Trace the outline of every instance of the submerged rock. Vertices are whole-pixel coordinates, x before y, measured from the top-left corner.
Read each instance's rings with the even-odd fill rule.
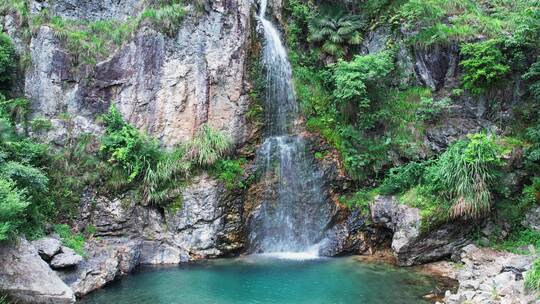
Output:
[[[20,239],[14,244],[7,243],[0,245],[0,289],[6,292],[15,300],[21,303],[46,304],[54,304],[75,303],[75,297],[71,289],[67,286],[38,254],[38,250],[25,239]]]
[[[468,225],[461,223],[447,223],[427,232],[422,232],[421,229],[422,220],[419,209],[410,207],[406,205],[398,203],[394,197],[382,196],[377,196],[371,207],[371,213],[373,224],[383,228],[388,229],[393,232],[392,241],[392,249],[397,259],[398,264],[402,266],[409,266],[434,261],[446,257],[450,257],[455,251],[464,246],[469,242],[466,236],[471,229],[472,225]]]

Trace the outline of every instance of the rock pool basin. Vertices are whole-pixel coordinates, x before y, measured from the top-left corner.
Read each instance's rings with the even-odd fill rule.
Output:
[[[433,291],[437,284],[435,279],[418,273],[407,268],[399,268],[385,264],[360,262],[353,257],[314,259],[310,257],[294,256],[288,259],[282,258],[288,256],[255,255],[231,259],[221,259],[185,264],[178,266],[143,266],[134,273],[117,281],[83,298],[80,302],[87,304],[104,303],[127,304],[165,303],[170,304],[230,304],[234,303],[257,304],[285,303],[294,304],[340,303],[347,304],[389,304],[428,303],[423,297]]]

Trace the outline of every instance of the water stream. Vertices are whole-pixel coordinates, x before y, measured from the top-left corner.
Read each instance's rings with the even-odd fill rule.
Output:
[[[264,39],[263,43],[262,62],[266,72],[265,117],[265,139],[257,154],[257,164],[262,173],[266,195],[261,196],[261,203],[258,215],[250,224],[250,247],[253,252],[261,252],[267,254],[275,254],[281,257],[304,258],[314,257],[318,255],[317,244],[322,238],[331,213],[323,186],[322,174],[313,165],[313,157],[307,151],[306,143],[295,127],[295,121],[298,117],[298,110],[293,87],[291,66],[287,56],[287,52],[281,40],[279,31],[266,16],[267,0],[262,0],[258,18],[262,26]]]

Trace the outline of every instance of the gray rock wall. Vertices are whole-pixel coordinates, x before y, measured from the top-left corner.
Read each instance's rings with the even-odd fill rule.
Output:
[[[228,133],[240,144],[245,142],[247,134],[244,117],[249,103],[245,71],[250,32],[250,17],[251,1],[213,1],[208,12],[201,14],[194,12],[192,7],[188,7],[188,14],[172,38],[144,25],[134,33],[133,38],[118,50],[111,50],[110,55],[95,66],[76,67],[73,55],[66,50],[51,28],[43,26],[33,38],[29,46],[32,62],[26,74],[25,93],[31,101],[32,116],[44,116],[56,121],[61,113],[68,113],[77,121],[74,132],[100,132],[94,121],[97,115],[105,112],[111,103],[115,103],[125,118],[136,126],[159,138],[165,146],[170,146],[191,138],[202,124],[207,123]],[[80,18],[88,11],[92,12],[83,17],[90,19],[112,19],[123,20],[127,16],[137,14],[144,1],[127,0],[117,1],[89,1],[82,5],[74,5],[75,1],[66,0],[49,3],[51,13],[68,18]]]

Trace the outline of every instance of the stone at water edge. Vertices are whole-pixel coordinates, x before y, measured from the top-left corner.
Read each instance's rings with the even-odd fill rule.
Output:
[[[51,260],[53,257],[55,255],[61,251],[61,242],[57,239],[49,237],[48,237],[37,240],[33,241],[32,240],[32,245],[37,249],[38,253],[41,257],[43,259],[47,261]]]
[[[19,239],[15,244],[9,243],[0,245],[0,281],[0,289],[8,293],[13,299],[22,303],[45,304],[66,304],[75,302],[75,297],[72,291],[57,275],[38,254],[37,249],[24,239]]]
[[[55,269],[59,269],[64,268],[77,266],[83,259],[80,255],[76,254],[75,251],[67,247],[62,246],[62,252],[54,256],[50,263],[51,268]]]

